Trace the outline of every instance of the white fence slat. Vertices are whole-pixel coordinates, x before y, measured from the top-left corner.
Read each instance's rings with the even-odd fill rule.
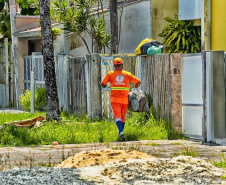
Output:
[[[5,106],[8,106],[9,104],[9,70],[8,66],[9,66],[8,49],[8,38],[5,38],[4,45],[5,50],[5,54],[3,55],[5,55],[5,59],[6,73],[5,72],[6,76],[6,86],[5,101]]]

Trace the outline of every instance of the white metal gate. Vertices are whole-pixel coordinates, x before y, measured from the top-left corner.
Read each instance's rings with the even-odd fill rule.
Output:
[[[182,127],[184,135],[189,137],[198,138],[202,138],[203,108],[203,91],[202,86],[203,88],[202,65],[202,59],[201,54],[186,54],[182,56],[182,111]]]
[[[32,56],[23,56],[23,70],[24,78],[23,82],[24,86],[24,89],[30,89],[31,78],[30,74],[32,70],[35,70],[35,81],[36,87],[44,87],[45,81],[44,76],[44,72],[43,55],[42,56],[40,52],[34,52],[33,51]]]

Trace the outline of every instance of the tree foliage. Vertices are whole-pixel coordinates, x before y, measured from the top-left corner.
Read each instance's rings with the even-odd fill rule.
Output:
[[[110,36],[107,32],[104,22],[102,18],[96,18],[93,16],[92,7],[95,3],[95,1],[89,0],[73,0],[68,4],[68,0],[53,0],[52,3],[55,14],[56,13],[57,17],[57,21],[64,24],[64,29],[74,33],[80,37],[83,41],[84,42],[89,53],[90,53],[90,51],[86,42],[83,36],[83,33],[87,33],[94,39],[94,43],[97,47],[99,53],[103,47],[108,47],[110,40]]]
[[[172,53],[196,53],[201,51],[201,28],[198,26],[194,26],[194,21],[182,21],[178,20],[178,15],[175,15],[174,19],[167,17],[165,19],[168,23],[164,28],[162,32],[158,35],[163,38],[163,42],[165,46],[165,52]]]
[[[7,38],[10,40],[11,40],[11,28],[10,21],[10,17],[9,13],[3,10],[0,14],[0,34],[2,35],[0,41],[3,42],[4,42],[4,39]]]

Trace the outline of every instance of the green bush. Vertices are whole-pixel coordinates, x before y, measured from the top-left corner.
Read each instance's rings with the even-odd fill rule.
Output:
[[[47,103],[46,102],[46,93],[45,88],[37,88],[35,94],[35,105],[36,109],[40,111],[44,111],[46,108]]]
[[[163,52],[170,53],[196,53],[201,51],[201,27],[199,26],[194,26],[194,21],[192,20],[185,20],[187,21],[178,20],[178,15],[175,15],[174,18],[166,17],[165,19],[168,23],[163,29],[159,36],[164,38],[163,39],[163,43],[165,47]]]
[[[35,110],[44,111],[46,108],[46,97],[45,88],[37,88],[35,91]],[[31,92],[30,90],[26,90],[25,93],[20,96],[20,102],[23,109],[23,110],[28,111],[32,110],[31,109]]]
[[[30,90],[26,90],[25,93],[20,96],[19,100],[24,111],[30,111],[31,103],[31,91]]]

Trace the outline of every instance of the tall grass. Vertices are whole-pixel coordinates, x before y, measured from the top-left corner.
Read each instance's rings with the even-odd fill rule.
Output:
[[[118,130],[115,122],[107,120],[96,120],[92,121],[86,117],[83,118],[74,116],[69,116],[63,112],[62,117],[64,119],[60,122],[47,122],[42,126],[38,128],[26,128],[16,127],[12,125],[4,125],[0,131],[0,146],[12,146],[39,145],[52,144],[53,141],[58,141],[59,144],[74,144],[81,143],[104,142],[108,142],[117,141],[118,137]],[[167,126],[167,123],[160,119],[156,119],[152,116],[149,116],[149,118],[143,114],[138,113],[134,113],[132,117],[127,118],[124,131],[127,141],[140,140],[157,140],[168,139],[171,132]],[[0,114],[1,119],[0,124],[12,121],[25,119],[29,118],[29,114],[24,114]],[[43,115],[43,113],[39,113],[37,112],[31,117],[35,117],[39,115]]]

